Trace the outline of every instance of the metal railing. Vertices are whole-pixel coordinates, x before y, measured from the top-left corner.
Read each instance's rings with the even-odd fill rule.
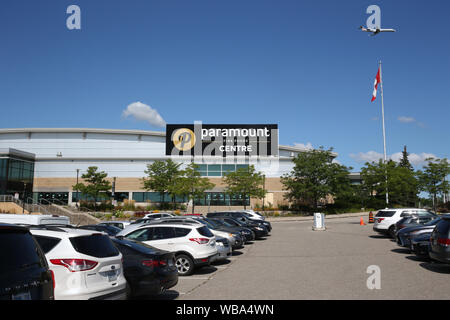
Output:
[[[28,203],[28,199],[34,200],[30,198],[27,198],[25,202],[22,200],[18,199],[11,195],[0,195],[0,202],[12,202],[21,207],[23,211],[27,211],[30,213],[34,212],[37,213],[47,213],[48,215],[48,211],[45,208],[38,204],[30,203]]]

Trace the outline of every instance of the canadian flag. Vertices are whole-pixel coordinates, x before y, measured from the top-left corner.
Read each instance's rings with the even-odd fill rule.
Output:
[[[376,99],[377,91],[378,86],[381,81],[380,73],[380,69],[379,67],[374,83],[374,88],[372,97],[371,102],[372,102]]]

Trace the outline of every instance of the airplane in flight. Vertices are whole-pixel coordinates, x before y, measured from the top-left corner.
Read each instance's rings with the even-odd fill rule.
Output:
[[[375,36],[377,34],[381,32],[396,32],[396,30],[394,29],[383,29],[376,27],[378,28],[366,28],[362,26],[360,26],[359,29],[365,32],[372,32],[372,35],[370,36]]]

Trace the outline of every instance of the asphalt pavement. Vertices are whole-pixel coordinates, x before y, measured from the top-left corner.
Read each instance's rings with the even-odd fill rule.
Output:
[[[355,214],[337,219],[325,219],[327,231],[312,231],[312,220],[278,219],[272,222],[272,233],[264,240],[257,240],[238,251],[225,263],[200,269],[194,275],[187,277],[180,277],[177,285],[159,298],[161,299],[194,300],[243,300],[256,299],[260,300],[333,299],[450,299],[450,266],[417,259],[415,255],[399,247],[393,240],[379,235],[372,230],[372,224],[367,224],[367,217],[364,218],[366,225],[360,226],[360,215]],[[379,288],[369,289],[370,284],[379,283]],[[379,270],[378,274],[373,274],[373,266]],[[373,280],[377,275],[379,282]]]

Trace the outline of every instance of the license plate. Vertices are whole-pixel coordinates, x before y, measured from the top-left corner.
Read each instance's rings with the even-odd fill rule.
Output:
[[[31,296],[29,291],[28,291],[26,292],[25,292],[17,294],[13,294],[12,296],[12,300],[31,300]]]
[[[110,270],[112,271],[107,271],[102,273],[103,275],[103,276],[107,277],[109,282],[114,281],[117,279],[118,275],[118,270]]]

